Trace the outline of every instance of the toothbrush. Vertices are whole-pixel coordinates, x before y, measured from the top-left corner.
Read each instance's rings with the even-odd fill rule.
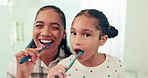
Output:
[[[71,68],[77,58],[84,53],[82,50],[78,52],[78,54],[72,61],[69,65],[69,68],[66,68],[66,72]]]
[[[72,61],[69,65],[69,68],[64,69],[66,70],[66,73],[72,66],[78,57],[84,53],[82,50],[78,52],[78,54]],[[60,78],[57,76],[55,76],[55,78]]]
[[[32,58],[30,57],[32,56],[28,56],[26,57],[22,59],[21,59],[19,63],[22,64]],[[45,46],[41,48],[43,49],[37,51],[39,52],[39,53],[45,49],[53,43],[54,42],[50,42]]]

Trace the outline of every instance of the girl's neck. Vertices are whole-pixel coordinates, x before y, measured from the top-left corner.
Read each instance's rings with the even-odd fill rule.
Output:
[[[88,67],[94,67],[100,65],[105,61],[106,57],[106,55],[102,53],[98,53],[93,56],[91,57],[93,58],[86,60],[88,61],[83,62],[82,64]]]

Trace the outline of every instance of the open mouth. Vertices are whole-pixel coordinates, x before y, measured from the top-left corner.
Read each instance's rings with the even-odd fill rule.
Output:
[[[52,40],[47,40],[39,39],[39,42],[43,45],[45,46],[49,43],[54,41]]]
[[[83,50],[79,49],[74,49],[74,50],[76,53],[77,54],[82,51],[85,52]]]

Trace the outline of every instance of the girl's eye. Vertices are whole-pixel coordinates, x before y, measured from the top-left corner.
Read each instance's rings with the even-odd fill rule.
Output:
[[[84,34],[85,37],[90,37],[92,35],[88,34]]]
[[[71,35],[76,35],[76,33],[75,32],[71,32]]]

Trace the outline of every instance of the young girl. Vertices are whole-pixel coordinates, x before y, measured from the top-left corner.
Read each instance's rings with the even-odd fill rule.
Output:
[[[100,78],[124,78],[124,72],[123,68],[122,63],[119,59],[110,55],[98,52],[99,46],[103,46],[107,40],[109,38],[113,38],[118,35],[118,30],[111,26],[110,25],[106,16],[101,12],[97,10],[93,9],[85,9],[87,10],[83,10],[79,13],[78,13],[73,21],[71,28],[70,42],[72,50],[74,55],[72,55],[69,57],[61,61],[60,61],[59,65],[56,66],[49,70],[48,74],[48,78],[55,78],[55,76],[59,76],[59,78]],[[77,55],[80,50],[82,50],[84,53],[80,56],[77,59],[71,68],[70,68],[66,73],[65,68],[69,68],[67,67],[71,62]]]

